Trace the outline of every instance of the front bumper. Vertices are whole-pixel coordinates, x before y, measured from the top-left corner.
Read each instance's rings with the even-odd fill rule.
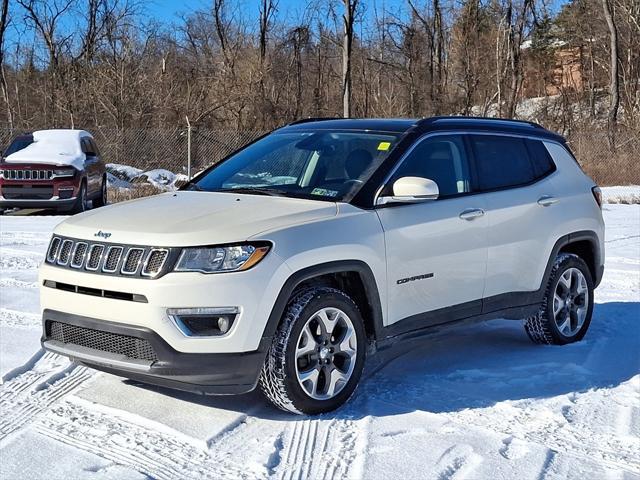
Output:
[[[265,336],[256,351],[239,353],[187,353],[176,351],[156,333],[145,327],[129,325],[45,309],[43,313],[43,335],[41,341],[46,350],[70,357],[76,362],[99,370],[145,383],[186,391],[205,394],[238,394],[252,391],[256,386],[270,341]],[[157,359],[152,360],[131,358],[125,355],[53,339],[47,322],[56,322],[98,332],[106,332],[125,337],[146,340],[151,346]]]
[[[9,200],[0,196],[0,208],[28,208],[57,209],[64,210],[71,209],[74,205],[77,199],[76,196],[68,199],[59,199],[57,196],[47,200],[19,199],[13,199]]]
[[[175,351],[187,353],[228,353],[249,352],[257,350],[262,339],[268,319],[282,286],[290,274],[290,270],[273,251],[264,260],[250,270],[239,272],[209,275],[189,272],[171,272],[159,278],[153,279],[94,273],[85,270],[64,268],[45,263],[40,267],[39,276],[41,310],[45,309],[129,326],[146,328],[156,333]],[[167,309],[194,308],[211,308],[234,307],[240,310],[228,334],[214,337],[186,337],[167,313]],[[50,287],[54,283],[77,287],[78,291]],[[118,295],[106,296],[107,291]]]

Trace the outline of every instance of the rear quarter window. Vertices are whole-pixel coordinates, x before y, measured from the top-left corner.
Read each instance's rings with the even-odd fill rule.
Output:
[[[494,135],[471,135],[470,139],[477,166],[479,189],[483,191],[512,187],[529,183],[535,180],[537,176],[530,158],[525,139],[515,137]]]
[[[554,171],[555,171],[556,167],[549,152],[542,141],[528,139],[527,143],[536,178],[540,178],[545,176]]]

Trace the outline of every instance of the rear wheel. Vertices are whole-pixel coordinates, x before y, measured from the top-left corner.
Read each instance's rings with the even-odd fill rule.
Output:
[[[346,402],[354,392],[362,372],[365,359],[366,337],[360,312],[353,300],[340,290],[326,287],[321,287],[302,292],[291,299],[266,358],[260,378],[261,389],[270,401],[279,408],[296,413],[317,414],[333,410]]]
[[[539,311],[525,321],[525,329],[530,339],[536,343],[563,345],[581,340],[586,333],[590,324],[593,310],[593,281],[588,266],[578,255],[562,253],[557,257],[552,268],[544,299]]]

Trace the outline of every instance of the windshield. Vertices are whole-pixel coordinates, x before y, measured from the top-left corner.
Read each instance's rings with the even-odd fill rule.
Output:
[[[398,135],[388,133],[324,131],[312,132],[273,133],[236,153],[188,185],[185,189],[219,192],[228,192],[285,196],[332,201],[349,201],[388,155],[398,140]]]
[[[34,142],[32,136],[24,136],[22,137],[16,137],[13,141],[9,146],[4,153],[5,157],[25,148]]]

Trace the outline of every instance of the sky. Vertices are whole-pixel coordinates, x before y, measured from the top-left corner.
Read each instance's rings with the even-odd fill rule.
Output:
[[[181,17],[198,10],[210,11],[212,4],[212,0],[141,0],[138,4],[142,6],[144,18],[156,20],[160,24],[169,25],[174,22],[179,22]],[[400,16],[407,14],[407,0],[361,0],[365,19],[364,24],[360,24],[360,32],[356,26],[356,34],[366,36],[366,24],[370,24],[377,12],[386,11],[397,12],[401,10]],[[278,7],[276,17],[280,22],[291,23],[299,22],[308,6],[323,0],[277,0]],[[19,14],[14,16],[9,28],[6,33],[6,41],[10,51],[12,46],[36,41],[33,32],[26,29],[24,23],[24,17]],[[242,9],[244,18],[249,20],[257,28],[258,24],[260,0],[227,0],[230,6],[237,6]],[[569,0],[546,0],[552,11],[557,11],[562,4]],[[339,14],[342,10],[342,0],[330,0],[336,2],[336,10]],[[416,4],[421,5],[427,4],[428,0],[418,0]],[[75,21],[74,15],[65,17],[71,21]]]
[[[211,9],[212,0],[152,0],[148,8],[148,14],[152,17],[164,22],[174,20],[184,13],[200,9]],[[315,2],[312,0],[277,0],[277,4],[278,10],[277,15],[279,19],[291,19],[300,18],[307,6]],[[406,5],[406,0],[360,0],[363,6],[367,15],[371,14],[375,5],[380,9],[383,5],[387,9],[395,10],[397,7]],[[229,0],[229,4],[240,4],[245,11],[247,17],[258,19],[260,0]],[[336,2],[338,11],[341,11],[342,0],[332,0]]]

